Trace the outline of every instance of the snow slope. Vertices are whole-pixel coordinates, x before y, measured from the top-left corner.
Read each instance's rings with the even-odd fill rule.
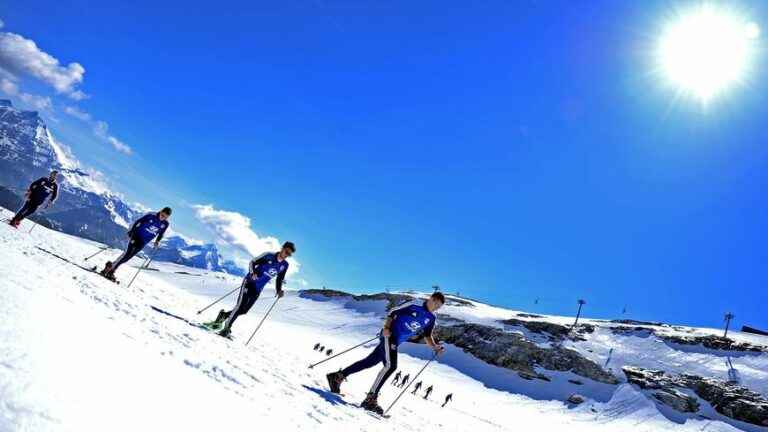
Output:
[[[204,431],[228,429],[301,430],[501,431],[526,429],[584,431],[733,431],[738,429],[719,421],[692,419],[679,423],[672,421],[640,392],[624,383],[604,402],[589,401],[573,409],[557,400],[541,400],[493,389],[444,363],[433,364],[421,378],[436,387],[431,401],[405,394],[387,421],[377,420],[353,405],[361,400],[377,372],[376,368],[350,378],[344,385],[344,400],[326,393],[324,375],[366,354],[362,348],[311,370],[306,366],[325,357],[311,349],[318,342],[337,351],[371,337],[379,323],[373,312],[351,310],[335,301],[317,302],[289,292],[248,347],[243,344],[275,297],[268,288],[249,315],[240,318],[234,328],[234,341],[224,339],[152,309],[151,305],[194,320],[196,311],[213,299],[238,286],[236,277],[165,263],[153,264],[154,271],[144,271],[131,288],[115,284],[49,254],[44,249],[79,263],[100,245],[40,227],[28,235],[28,220],[19,231],[0,224],[0,387],[0,431],[156,431]],[[400,355],[400,369],[413,375],[424,363],[416,348],[408,348],[412,354]],[[396,389],[386,384],[379,402],[385,407],[396,397]],[[436,401],[451,391],[455,400],[442,410]],[[111,249],[93,260],[95,266],[119,254]],[[128,280],[136,269],[126,266],[117,272],[120,279]],[[214,307],[201,316],[210,320],[219,308]],[[488,313],[473,311],[479,319],[488,319]],[[228,298],[224,305],[230,307],[235,298]]]

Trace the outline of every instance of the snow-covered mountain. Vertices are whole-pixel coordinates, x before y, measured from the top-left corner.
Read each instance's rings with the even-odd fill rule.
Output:
[[[236,321],[231,342],[185,322],[213,319],[220,308],[231,309],[235,295],[199,315],[195,312],[239,285],[239,277],[167,263],[153,264],[153,271],[143,272],[129,290],[77,266],[100,245],[43,228],[30,234],[0,225],[0,312],[6,324],[0,326],[0,431],[178,430],[207,432],[226,428],[259,428],[294,431],[520,431],[619,432],[768,431],[762,424],[768,417],[768,367],[767,338],[732,331],[727,342],[717,337],[718,331],[647,322],[584,319],[574,333],[568,330],[574,318],[531,314],[497,307],[453,295],[439,312],[437,333],[448,349],[417,378],[436,389],[429,399],[409,391],[398,400],[386,421],[373,418],[357,407],[380,368],[374,368],[353,376],[343,383],[344,397],[328,393],[325,375],[362,357],[373,347],[372,343],[309,370],[308,365],[330,357],[312,348],[317,344],[338,353],[376,335],[388,306],[426,294],[412,293],[357,295],[321,290],[291,291],[278,303],[249,346],[244,345],[275,298],[273,288],[267,288],[250,313]],[[421,344],[403,344],[398,355],[399,370],[414,377],[431,353]],[[386,383],[379,401],[386,408],[396,400],[401,390]],[[118,271],[118,278],[130,278],[140,259]],[[97,265],[120,252],[111,249],[95,259]],[[441,408],[446,394],[453,394],[453,401]]]
[[[111,191],[99,174],[83,167],[69,149],[55,139],[41,117],[34,111],[21,111],[14,108],[9,100],[0,100],[0,185],[6,188],[0,198],[0,203],[11,209],[20,206],[23,194],[30,182],[49,173],[52,168],[60,171],[60,198],[52,209],[38,217],[48,221],[47,225],[64,232],[121,248],[125,243],[126,229],[133,221],[145,213],[136,205],[128,205],[121,196]],[[156,258],[194,267],[213,270],[225,270],[220,264],[221,258],[215,245],[190,242],[181,235],[168,236]]]

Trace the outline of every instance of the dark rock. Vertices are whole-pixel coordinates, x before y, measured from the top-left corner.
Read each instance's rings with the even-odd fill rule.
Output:
[[[573,394],[568,397],[567,402],[573,405],[579,405],[585,402],[585,397],[578,394]]]
[[[578,380],[570,379],[567,381],[575,385],[583,385],[583,382]]]
[[[530,321],[511,318],[500,322],[506,325],[523,327],[533,333],[540,334],[548,336],[551,341],[562,341],[568,338],[577,341],[586,341],[580,334],[593,333],[596,328],[590,324],[580,324],[573,332],[571,327],[544,321]]]
[[[760,426],[768,425],[768,400],[760,394],[737,384],[688,374],[678,375],[667,374],[663,371],[645,369],[626,366],[623,370],[629,382],[636,385],[643,389],[660,390],[653,393],[656,399],[682,412],[698,412],[698,400],[694,406],[691,397],[676,390],[678,388],[686,388],[692,390],[697,396],[706,401],[719,413],[732,419]]]
[[[521,377],[526,378],[545,379],[536,371],[536,367],[554,371],[570,371],[574,374],[607,384],[618,384],[618,379],[595,363],[582,356],[578,352],[558,346],[550,348],[542,348],[517,333],[509,333],[493,327],[476,324],[465,323],[457,325],[436,328],[435,335],[441,340],[459,347],[487,363],[519,372]]]
[[[653,322],[641,321],[629,319],[615,319],[608,322],[619,324],[624,324],[634,326],[641,326],[639,325],[652,326],[661,327],[668,326],[667,324],[659,322]]]
[[[516,316],[524,318],[543,318],[543,316],[534,314],[526,313],[520,313],[516,314]]]
[[[685,413],[694,413],[698,411],[701,406],[696,398],[674,389],[668,388],[653,393],[654,398],[677,411]]]
[[[694,337],[688,336],[664,335],[659,335],[662,339],[668,342],[681,345],[701,345],[708,349],[726,351],[732,351],[768,353],[768,347],[764,346],[754,345],[744,342],[736,342],[731,339],[715,335],[699,336]]]

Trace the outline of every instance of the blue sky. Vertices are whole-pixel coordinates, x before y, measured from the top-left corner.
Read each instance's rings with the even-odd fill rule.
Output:
[[[76,62],[86,69],[76,87],[90,96],[80,102],[29,76],[16,82],[26,93],[51,97],[50,126],[84,163],[102,171],[130,199],[156,207],[169,203],[177,208],[173,223],[184,233],[206,240],[214,239],[189,206],[203,204],[249,216],[256,234],[297,242],[302,277],[312,284],[354,291],[379,291],[388,286],[426,288],[432,285],[502,305],[536,312],[572,314],[578,297],[587,298],[587,316],[660,320],[718,327],[725,312],[734,311],[737,323],[768,327],[763,299],[768,281],[765,246],[768,206],[763,198],[768,175],[764,57],[760,54],[746,84],[733,88],[706,107],[689,98],[682,98],[655,73],[652,53],[661,25],[674,9],[695,3],[594,1],[382,2],[160,2],[54,2],[30,0],[21,6],[0,2],[4,31],[21,35],[65,65]],[[737,6],[763,28],[768,28],[766,4],[743,2]],[[131,156],[116,151],[104,138],[109,135],[132,148]],[[89,113],[91,124],[64,114],[67,105]],[[108,135],[94,136],[91,126],[97,121],[109,123]]]

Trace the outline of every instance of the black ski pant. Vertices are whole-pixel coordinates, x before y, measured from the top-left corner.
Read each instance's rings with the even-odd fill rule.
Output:
[[[116,271],[118,267],[127,262],[141,251],[147,244],[141,242],[137,239],[131,238],[125,251],[117,259],[113,261],[110,271],[112,274]]]
[[[260,286],[252,281],[246,276],[241,287],[237,302],[235,307],[228,315],[223,327],[225,329],[230,329],[234,322],[239,316],[247,313],[259,298],[264,286]]]
[[[375,397],[377,397],[384,383],[397,368],[397,346],[390,342],[390,337],[381,336],[379,340],[379,345],[365,358],[353,364],[341,371],[342,375],[346,377],[374,366],[381,361],[384,366],[376,378],[369,392]]]
[[[35,213],[40,205],[45,201],[34,201],[30,199],[26,201],[19,211],[15,215],[12,219],[12,222],[17,223],[21,221]]]

